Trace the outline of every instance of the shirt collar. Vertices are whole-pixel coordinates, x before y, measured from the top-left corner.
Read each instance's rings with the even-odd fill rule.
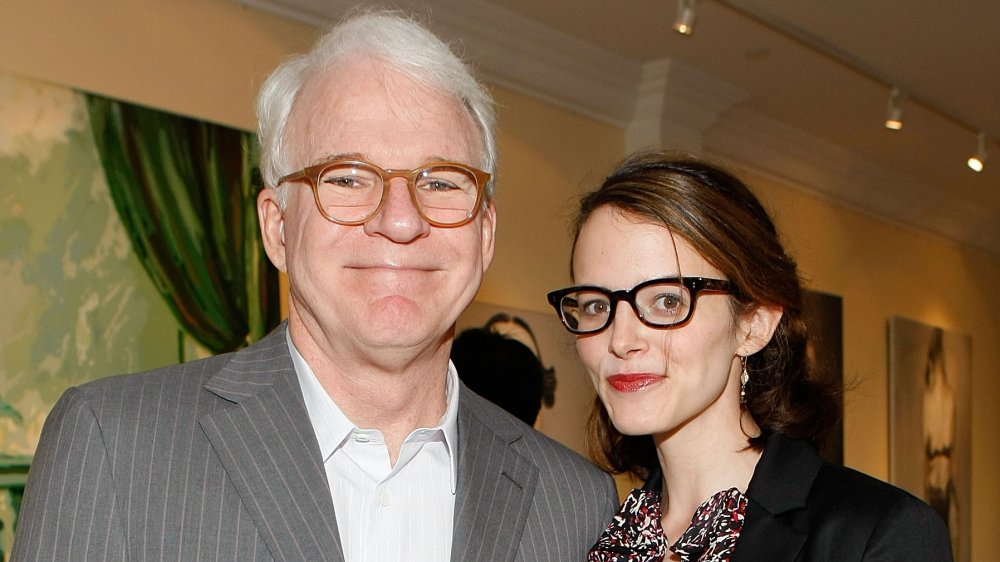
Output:
[[[297,377],[304,399],[308,415],[318,441],[322,458],[325,463],[330,457],[358,427],[350,421],[336,403],[322,387],[311,368],[295,347],[290,335],[290,331],[286,331],[286,339]],[[451,468],[450,475],[452,494],[457,492],[458,452],[458,424],[459,378],[455,366],[449,361],[446,378],[445,390],[446,394],[446,411],[435,428],[442,432],[449,456]]]
[[[451,490],[454,495],[457,490],[458,454],[458,418],[459,396],[459,379],[456,368],[449,359],[446,383],[446,411],[438,425],[443,432],[451,463]]]

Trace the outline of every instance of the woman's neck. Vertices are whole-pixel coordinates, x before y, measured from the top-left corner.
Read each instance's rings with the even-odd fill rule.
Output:
[[[686,427],[666,436],[654,437],[663,476],[663,497],[661,522],[668,539],[672,544],[688,528],[698,507],[715,493],[733,488],[745,493],[762,451],[750,446],[748,435],[758,435],[761,431],[745,414],[743,422],[736,431],[694,431],[695,427]]]

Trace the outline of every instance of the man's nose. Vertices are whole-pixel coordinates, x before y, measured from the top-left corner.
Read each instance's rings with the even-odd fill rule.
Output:
[[[406,178],[397,177],[392,179],[384,185],[383,204],[381,209],[376,216],[364,224],[365,232],[370,235],[380,235],[398,243],[407,243],[429,233],[431,226],[421,215],[411,195]]]

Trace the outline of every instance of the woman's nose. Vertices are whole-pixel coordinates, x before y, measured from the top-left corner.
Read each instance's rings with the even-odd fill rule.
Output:
[[[646,345],[643,331],[648,329],[639,319],[635,311],[629,303],[624,301],[619,301],[616,305],[615,315],[610,328],[609,351],[618,357],[626,357],[641,350],[645,349]]]

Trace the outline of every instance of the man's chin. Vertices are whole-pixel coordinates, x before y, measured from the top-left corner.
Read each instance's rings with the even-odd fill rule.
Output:
[[[390,341],[404,341],[412,339],[420,333],[428,332],[431,328],[433,314],[418,302],[415,298],[397,295],[379,298],[362,312],[362,317],[358,318],[361,330],[371,335],[372,339]]]

